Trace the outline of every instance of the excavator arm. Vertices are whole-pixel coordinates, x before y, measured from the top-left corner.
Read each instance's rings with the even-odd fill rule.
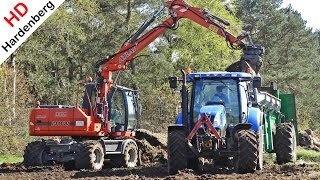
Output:
[[[179,19],[186,18],[208,29],[213,31],[219,35],[223,37],[231,44],[235,44],[243,48],[245,47],[245,43],[241,41],[245,38],[249,37],[246,32],[237,37],[227,31],[225,27],[221,23],[228,26],[230,25],[230,23],[200,8],[192,7],[186,3],[182,0],[173,0],[165,3],[164,6],[171,11],[171,17],[166,20],[161,24],[153,28],[148,32],[139,38],[142,33],[161,13],[165,9],[162,8],[156,13],[147,21],[143,25],[132,38],[129,39],[120,49],[117,53],[106,59],[103,62],[100,66],[101,77],[110,80],[111,75],[110,73],[114,71],[125,70],[127,62],[132,60],[135,55],[136,55],[157,38],[169,29],[175,26]]]
[[[105,96],[109,89],[112,84],[112,72],[117,71],[124,70],[127,68],[126,64],[130,61],[140,52],[152,42],[161,35],[169,29],[176,26],[179,19],[186,18],[208,29],[213,31],[226,39],[226,41],[230,43],[231,47],[237,46],[245,50],[247,46],[242,40],[246,38],[248,40],[250,47],[253,46],[249,34],[245,32],[239,36],[234,36],[233,34],[226,30],[225,26],[229,26],[230,23],[214,15],[203,9],[191,6],[182,0],[170,0],[165,3],[161,9],[154,14],[150,19],[145,22],[135,34],[124,43],[117,53],[101,61],[97,64],[99,76],[101,77],[102,81],[100,84],[101,86],[99,97],[100,97],[100,101],[105,99]],[[167,19],[161,24],[153,28],[143,35],[141,35],[150,25],[153,21],[161,15],[162,11],[167,8],[169,11],[171,16]]]
[[[178,21],[183,18],[188,19],[212,31],[221,36],[235,49],[238,47],[244,51],[244,55],[246,52],[253,52],[257,49],[253,44],[249,34],[245,32],[238,36],[234,36],[233,34],[226,30],[225,26],[230,26],[230,23],[217,16],[214,15],[203,9],[191,6],[182,0],[169,0],[152,16],[141,26],[137,32],[124,43],[117,53],[101,61],[97,65],[97,71],[98,75],[101,79],[100,84],[98,104],[103,104],[106,100],[106,96],[112,84],[112,72],[124,70],[127,68],[126,63],[134,59],[134,57],[157,38],[168,30],[176,28]],[[152,23],[157,18],[161,15],[164,9],[168,9],[170,13],[170,17],[164,21],[164,22],[153,28],[143,35],[143,33]],[[243,65],[235,64],[228,68],[229,71],[235,71],[242,67]],[[250,62],[240,61],[244,62],[246,67],[250,67]],[[242,42],[246,38],[249,44]],[[244,61],[246,57],[252,57],[250,53],[249,56],[244,56]]]

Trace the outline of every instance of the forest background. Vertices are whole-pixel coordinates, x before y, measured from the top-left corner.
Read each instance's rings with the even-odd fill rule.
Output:
[[[158,9],[163,2],[155,0],[67,0],[15,53],[15,60],[10,58],[0,66],[0,111],[0,155],[12,154],[18,156],[22,154],[26,144],[34,138],[28,136],[29,114],[36,100],[40,100],[42,104],[62,104],[69,105],[74,104],[78,84],[84,81],[88,75],[94,75],[94,66],[96,62],[116,52],[127,38],[136,31],[147,18]],[[320,104],[319,100],[320,74],[320,31],[307,27],[299,12],[290,7],[281,8],[282,0],[212,0],[208,1],[187,0],[192,6],[201,7],[229,21],[235,26],[240,28],[251,23],[250,31],[254,41],[263,45],[266,49],[263,67],[261,71],[264,85],[269,85],[271,81],[276,81],[281,92],[293,92],[296,96],[298,122],[301,129],[311,128],[320,129]],[[128,70],[120,73],[118,84],[140,90],[143,111],[142,112],[141,126],[155,132],[166,132],[166,127],[174,122],[179,104],[179,95],[173,94],[168,85],[167,77],[174,75],[180,75],[180,69],[190,68],[194,71],[206,71],[223,70],[232,63],[239,60],[241,52],[229,49],[224,39],[192,22],[187,20],[181,20],[177,30],[169,30],[138,55],[129,65]],[[160,18],[153,26],[166,19]],[[230,30],[236,34],[242,33],[235,30]]]

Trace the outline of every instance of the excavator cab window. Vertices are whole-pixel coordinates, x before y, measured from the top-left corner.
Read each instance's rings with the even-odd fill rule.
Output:
[[[112,92],[112,97],[110,105],[109,103],[110,111],[110,120],[112,124],[112,125],[116,126],[117,125],[124,125],[126,124],[125,115],[126,113],[124,100],[123,93],[121,90],[114,90],[113,94]]]
[[[136,114],[137,112],[136,107],[135,96],[134,92],[130,91],[126,91],[125,94],[126,95],[126,99],[128,107],[128,129],[131,130],[135,129],[137,125],[137,114]]]
[[[119,86],[120,87],[112,87],[111,91],[108,97],[109,109],[109,114],[111,125],[112,131],[122,131],[133,130],[137,128],[138,122],[140,115],[140,105],[138,96],[137,92],[130,89]]]

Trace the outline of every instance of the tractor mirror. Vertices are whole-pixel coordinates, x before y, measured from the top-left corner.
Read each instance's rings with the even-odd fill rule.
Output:
[[[253,80],[253,88],[258,88],[262,86],[262,81],[260,76],[255,76]]]
[[[169,80],[170,88],[174,89],[178,88],[178,77],[169,77],[168,80]]]

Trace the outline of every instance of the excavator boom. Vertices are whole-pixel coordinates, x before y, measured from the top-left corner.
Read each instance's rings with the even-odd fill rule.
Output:
[[[130,61],[140,52],[145,48],[157,38],[168,30],[168,29],[176,27],[177,23],[180,19],[185,18],[190,20],[210,30],[223,37],[232,47],[237,46],[245,50],[247,46],[243,41],[243,39],[248,39],[250,47],[254,47],[254,46],[248,33],[245,32],[238,36],[236,36],[229,32],[225,27],[230,25],[230,23],[217,16],[214,15],[207,11],[203,9],[191,6],[182,0],[170,0],[165,3],[150,19],[146,21],[134,35],[126,42],[122,46],[117,53],[105,59],[98,63],[98,73],[102,80],[101,83],[101,90],[99,96],[102,103],[105,99],[105,97],[109,90],[112,84],[112,72],[123,70],[127,68],[126,64]],[[153,28],[147,32],[143,35],[142,34],[151,24],[155,19],[159,17],[164,9],[168,9],[171,16],[159,25]]]

